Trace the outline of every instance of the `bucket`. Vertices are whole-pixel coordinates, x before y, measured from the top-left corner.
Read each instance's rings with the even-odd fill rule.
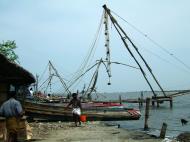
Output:
[[[80,118],[81,123],[82,122],[86,122],[86,115],[81,115]]]

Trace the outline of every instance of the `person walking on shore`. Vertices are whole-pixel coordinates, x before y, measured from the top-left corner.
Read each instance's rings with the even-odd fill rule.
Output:
[[[19,121],[20,119],[23,115],[23,110],[21,105],[19,101],[15,99],[16,95],[16,92],[9,92],[8,95],[9,99],[3,103],[1,107],[0,108],[0,116],[2,116],[6,118],[7,137],[7,142],[17,142],[17,134],[19,126]]]
[[[77,93],[73,93],[72,96],[72,98],[70,102],[67,106],[66,108],[67,108],[71,105],[72,105],[72,109],[73,119],[75,123],[75,126],[77,126],[77,122],[78,122],[80,126],[81,124],[80,117],[81,113],[81,109],[82,109],[81,105],[81,101],[79,100],[77,96],[79,95]]]

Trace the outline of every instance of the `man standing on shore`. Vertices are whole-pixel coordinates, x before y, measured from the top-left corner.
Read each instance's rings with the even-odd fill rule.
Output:
[[[21,117],[23,114],[23,110],[21,105],[19,101],[15,99],[16,95],[16,92],[12,92],[14,91],[10,92],[9,91],[8,97],[9,95],[9,100],[5,101],[0,108],[0,116],[2,116],[6,118],[6,124],[8,140],[6,141],[11,142],[17,142],[17,134],[19,126],[19,121]]]
[[[68,104],[66,108],[68,108],[71,104],[73,109],[72,111],[73,117],[75,124],[76,127],[77,125],[77,123],[78,121],[79,125],[81,125],[80,118],[82,106],[81,108],[81,101],[77,98],[78,94],[77,93],[73,93],[72,96],[73,97],[69,104]]]

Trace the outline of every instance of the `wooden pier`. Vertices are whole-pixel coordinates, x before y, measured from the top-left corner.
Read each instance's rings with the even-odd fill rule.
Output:
[[[173,97],[163,96],[158,96],[156,97],[152,97],[151,102],[152,102],[152,106],[155,106],[155,102],[157,105],[157,107],[161,106],[159,105],[165,102],[169,102],[170,104],[170,108],[174,107],[173,106]]]
[[[163,104],[165,102],[169,102],[169,105],[171,109],[173,106],[173,98],[185,95],[190,95],[190,90],[176,90],[174,91],[164,91],[167,93],[166,96],[161,96],[159,95],[155,97],[156,96],[152,96],[150,99],[150,104],[151,102],[152,106],[155,106],[160,107],[160,104]],[[110,100],[110,102],[117,103],[121,103],[119,104],[126,103],[134,103],[139,104],[139,107],[142,107],[146,102],[146,98],[143,97],[143,92],[141,92],[140,97],[135,99],[122,99],[121,94],[118,98],[118,100]],[[95,102],[105,102],[103,101],[92,101]]]
[[[173,106],[173,98],[172,97],[162,96],[158,96],[156,97],[152,97],[150,100],[150,101],[152,105],[153,106],[157,105],[157,107],[161,106],[159,105],[165,102],[169,102],[170,104],[170,108],[174,107]],[[142,107],[145,102],[146,104],[146,100],[144,99],[139,98],[137,99],[131,99],[121,100],[121,102],[128,103],[138,103],[140,108],[141,107]]]
[[[154,106],[160,107],[160,104],[163,104],[165,102],[169,102],[170,108],[173,108],[173,98],[176,97],[190,94],[190,90],[183,90],[181,91],[175,91],[171,94],[169,94],[166,96],[152,96],[152,99],[151,97],[150,101],[153,107]],[[119,102],[122,103],[122,102],[127,103],[138,103],[140,108],[141,107],[142,107],[145,102],[146,104],[146,99],[143,98],[143,94],[141,92],[141,96],[139,98],[135,99],[124,99],[122,100],[120,95],[119,97]]]

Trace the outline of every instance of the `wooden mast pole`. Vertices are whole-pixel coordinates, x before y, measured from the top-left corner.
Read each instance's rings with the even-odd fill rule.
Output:
[[[50,60],[49,63],[52,68],[55,72],[56,75],[60,80],[63,86],[68,94],[71,95],[71,93],[68,88],[66,84],[59,74],[56,69],[52,64]]]
[[[121,33],[120,33],[119,29],[123,29],[121,28],[118,29],[118,27],[120,27],[116,20],[115,19],[111,14],[109,9],[108,9],[106,5],[103,5],[103,7],[107,13],[109,15],[112,22],[114,26],[121,38],[124,44],[128,51],[135,61],[139,67],[141,72],[143,75],[143,76],[148,84],[150,88],[154,95],[155,97],[156,95],[156,94],[154,90],[153,89],[153,88],[147,78],[145,73],[140,64],[137,60],[136,58],[131,51],[128,46],[125,40],[125,38],[123,38]],[[126,34],[123,30],[121,31]]]
[[[146,66],[153,78],[157,84],[164,95],[165,97],[166,95],[163,89],[156,78],[147,62],[145,60],[138,50],[138,49],[135,45],[127,35],[125,32],[118,23],[115,19],[111,14],[110,11],[106,6],[107,5],[103,5],[103,7],[107,12],[110,17],[111,20],[114,26],[121,37],[121,38],[125,45],[128,50],[130,53],[131,55],[131,52],[129,50],[130,50],[126,42],[125,43],[125,39],[128,39],[129,41],[132,45],[142,60]],[[125,37],[122,37],[121,33],[120,33],[119,29],[120,29],[122,33],[123,33]],[[156,96],[155,92],[153,91],[153,94]],[[135,59],[136,60],[134,57],[135,56],[130,55]],[[152,85],[148,85],[150,86]],[[151,88],[153,87],[149,87]],[[152,90],[154,89],[150,89]]]

